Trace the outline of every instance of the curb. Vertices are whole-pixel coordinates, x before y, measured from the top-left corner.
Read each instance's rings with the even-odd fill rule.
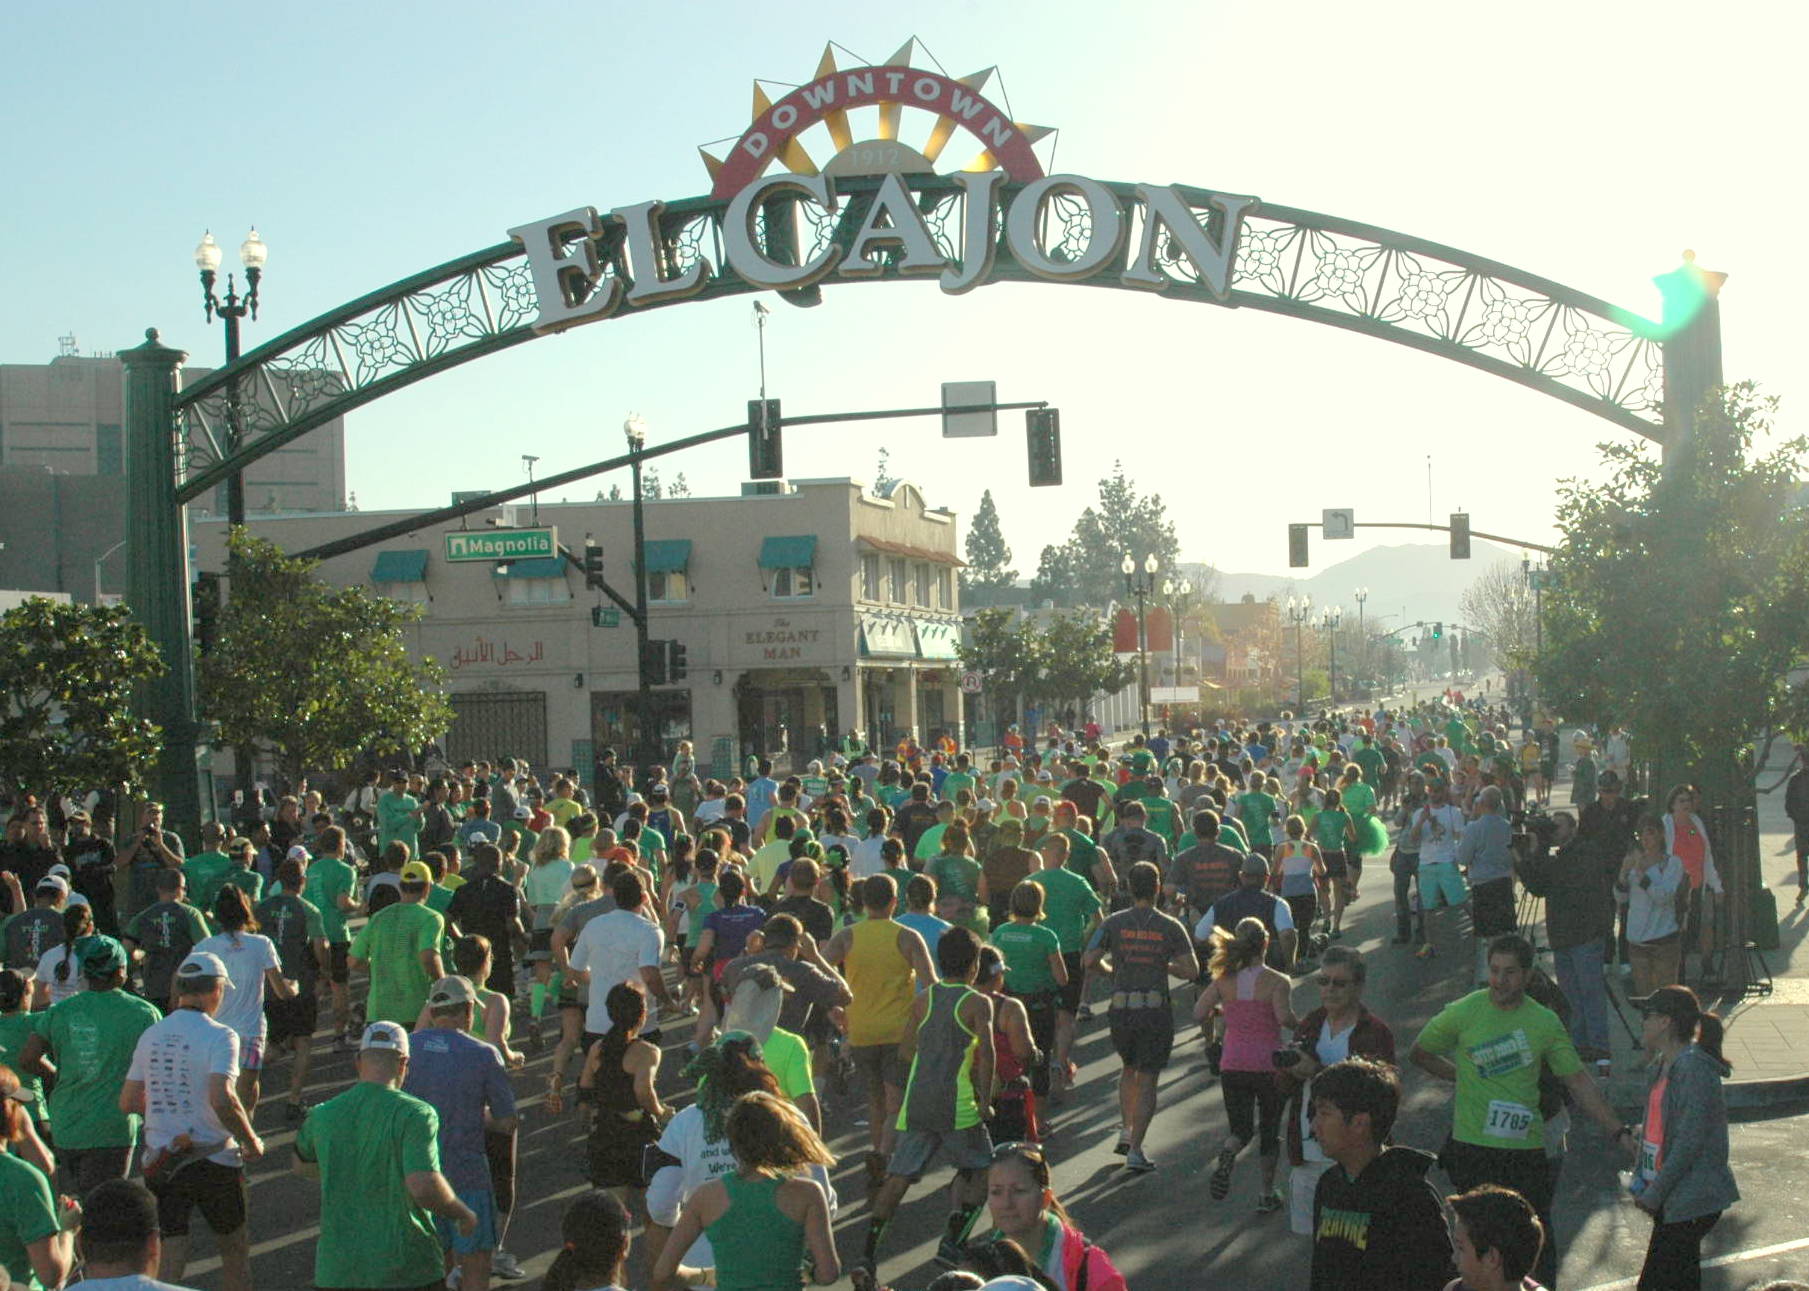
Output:
[[[1787,1115],[1809,1106],[1809,1072],[1795,1076],[1725,1081],[1722,1087],[1728,1112],[1748,1114],[1729,1116],[1734,1120],[1768,1119],[1768,1115]],[[1630,1121],[1635,1121],[1644,1116],[1644,1101],[1630,1102],[1613,1100],[1617,1112]]]

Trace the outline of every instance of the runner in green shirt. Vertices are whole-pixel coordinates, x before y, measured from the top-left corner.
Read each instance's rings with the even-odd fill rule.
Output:
[[[350,1090],[312,1109],[295,1138],[298,1169],[321,1182],[320,1236],[316,1244],[314,1284],[317,1288],[416,1288],[441,1285],[444,1273],[441,1238],[434,1217],[467,1238],[476,1232],[479,1217],[457,1197],[441,1170],[438,1146],[439,1117],[429,1104],[399,1089],[408,1067],[409,1039],[406,1030],[392,1022],[372,1022],[364,1032],[357,1061],[358,1081]],[[414,904],[387,907],[381,915],[400,909],[421,909],[418,896]]]
[[[1055,933],[1066,971],[1066,981],[1058,993],[1051,1072],[1055,1094],[1062,1098],[1077,1073],[1070,1058],[1077,1015],[1083,1000],[1085,977],[1081,960],[1087,941],[1104,905],[1093,885],[1071,866],[1067,833],[1047,834],[1039,846],[1045,868],[1032,873],[1027,880],[1043,891],[1044,926]]]
[[[41,1127],[45,1120],[44,1093],[40,1077],[25,1070],[22,1064],[23,1052],[35,1029],[34,1015],[29,1011],[31,980],[16,969],[0,969],[0,1064],[12,1069],[20,1076],[22,1087],[34,1096],[24,1104],[34,1122]]]
[[[211,821],[202,825],[201,834],[204,850],[187,859],[181,867],[185,877],[190,900],[199,910],[209,910],[227,873],[232,867],[232,861],[226,851],[227,831],[224,825]]]
[[[1233,800],[1236,814],[1247,830],[1250,849],[1265,854],[1273,845],[1272,824],[1279,808],[1276,799],[1263,790],[1263,778],[1260,772],[1250,777],[1250,789]]]
[[[356,908],[358,879],[355,869],[343,859],[346,843],[344,831],[339,825],[322,829],[319,841],[320,852],[307,868],[307,887],[310,900],[319,911],[322,930],[327,940],[330,962],[328,975],[334,1016],[335,1048],[344,1052],[352,1047],[349,1001],[349,948],[351,939],[345,917]]]
[[[77,959],[87,988],[34,1016],[34,1033],[27,1041],[21,1062],[26,1071],[42,1074],[41,1057],[52,1059],[58,1076],[47,1107],[67,1192],[80,1197],[105,1179],[126,1177],[140,1125],[140,1117],[120,1111],[119,1100],[139,1036],[161,1019],[155,1006],[124,991],[127,959],[124,947],[113,938],[95,934],[82,946]]]
[[[1005,962],[1007,990],[1017,997],[1032,997],[1052,992],[1065,983],[1067,975],[1060,939],[1052,929],[1041,922],[1045,897],[1043,888],[1027,879],[1010,894],[1010,922],[992,930],[990,940],[999,950]],[[1039,1047],[1047,1049],[1048,1045],[1039,1039]]]
[[[157,874],[155,881],[158,900],[133,916],[123,931],[124,940],[142,955],[142,994],[163,1011],[173,1006],[172,979],[177,967],[197,943],[210,935],[203,913],[185,902],[186,880],[181,871],[165,869]]]
[[[9,1152],[0,1152],[0,1233],[0,1266],[6,1270],[12,1287],[38,1291],[46,1284],[39,1278],[39,1270],[54,1285],[59,1286],[73,1264],[72,1235],[62,1235],[62,1219],[48,1179],[37,1166]],[[38,1258],[32,1258],[35,1246]]]
[[[430,870],[423,862],[411,861],[401,870],[401,900],[381,910],[369,920],[349,947],[350,967],[370,966],[371,988],[366,1013],[371,1020],[387,1020],[407,1026],[416,1021],[433,982],[443,975],[439,946],[444,932],[444,920],[424,903],[432,883]]]
[[[982,866],[973,857],[966,827],[952,824],[944,836],[944,852],[927,862],[923,872],[937,884],[938,897],[936,913],[941,917],[984,935],[988,925],[984,872]]]

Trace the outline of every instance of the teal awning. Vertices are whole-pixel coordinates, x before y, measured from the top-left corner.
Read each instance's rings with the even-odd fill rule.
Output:
[[[816,535],[801,535],[797,536],[768,536],[763,540],[759,558],[759,567],[763,569],[804,568],[813,567],[817,543]]]
[[[652,574],[683,573],[687,571],[692,547],[692,540],[684,539],[668,540],[650,540],[645,543],[647,573]]]
[[[959,659],[960,627],[958,623],[924,620],[915,620],[919,658],[936,661],[951,661]]]
[[[424,549],[383,550],[377,554],[371,573],[371,581],[375,583],[391,583],[424,582],[429,556],[428,550]]]
[[[562,578],[569,564],[563,556],[518,559],[508,562],[499,562],[495,568],[498,576],[517,578],[543,579]]]

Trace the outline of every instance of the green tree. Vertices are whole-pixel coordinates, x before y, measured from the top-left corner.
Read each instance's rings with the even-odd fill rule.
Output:
[[[417,663],[408,656],[403,629],[421,617],[422,607],[389,600],[361,587],[332,588],[315,575],[313,562],[288,558],[273,544],[237,530],[229,542],[239,575],[222,614],[216,647],[202,659],[200,678],[203,713],[217,723],[223,743],[268,749],[292,780],[309,771],[338,772],[365,750],[382,757],[398,754],[443,736],[454,712],[443,692],[444,672],[433,659]]]
[[[667,496],[671,498],[692,497],[692,492],[685,474],[681,470],[667,486]]]
[[[1114,651],[1111,627],[1092,612],[1056,614],[1038,636],[1042,665],[1034,697],[1057,705],[1071,703],[1083,712],[1095,695],[1116,693],[1136,678],[1136,665],[1119,659]]]
[[[1078,589],[1074,546],[1071,542],[1058,545],[1046,545],[1042,551],[1037,572],[1030,583],[1031,600],[1038,604],[1049,602],[1057,606],[1071,606],[1077,603]]]
[[[995,712],[1015,712],[1020,701],[1038,694],[1045,662],[1041,640],[1030,624],[1008,607],[980,609],[969,621],[967,636],[959,650],[963,668],[981,673],[985,681],[984,695]]]
[[[122,607],[57,603],[46,597],[33,597],[0,616],[0,779],[13,793],[78,794],[102,785],[141,785],[157,759],[161,732],[153,722],[133,716],[133,689],[165,671],[158,650],[140,624]]]
[[[988,488],[984,493],[965,540],[967,567],[962,574],[962,587],[985,593],[995,592],[1014,586],[1018,572],[1011,567],[1012,553],[1003,537],[996,505]]]
[[[1809,440],[1792,438],[1761,457],[1753,454],[1754,438],[1766,432],[1777,402],[1744,383],[1714,392],[1697,415],[1693,436],[1662,461],[1642,445],[1602,445],[1610,477],[1600,486],[1570,480],[1561,486],[1558,519],[1565,540],[1551,562],[1552,587],[1543,596],[1543,650],[1536,665],[1542,699],[1567,721],[1627,724],[1637,757],[1661,765],[1659,790],[1686,771],[1699,778],[1713,803],[1749,791],[1755,762],[1751,747],[1765,731],[1809,734],[1809,687],[1788,682],[1809,635],[1809,517],[1799,503],[1800,473]]]
[[[892,487],[898,482],[897,477],[893,476],[890,469],[890,450],[883,447],[878,450],[878,455],[875,478],[872,485],[872,494],[883,497],[888,495]]]

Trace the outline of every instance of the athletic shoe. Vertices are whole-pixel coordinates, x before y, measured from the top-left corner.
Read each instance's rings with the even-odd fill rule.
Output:
[[[1121,1156],[1127,1156],[1131,1150],[1130,1139],[1127,1131],[1122,1131],[1113,1149],[1114,1154]]]
[[[1157,1164],[1140,1149],[1133,1149],[1128,1152],[1125,1165],[1128,1170],[1134,1173],[1145,1174],[1157,1170]]]
[[[1077,1020],[1090,1020],[1093,1016],[1091,1005],[1083,1003],[1079,1007],[1076,1012],[1076,1016]]]
[[[959,1267],[965,1259],[965,1253],[962,1244],[949,1236],[945,1235],[940,1239],[933,1259],[940,1266],[951,1269]]]
[[[1416,953],[1416,957],[1423,960],[1432,958],[1436,955],[1436,951],[1433,945],[1429,943],[1424,943]]]
[[[526,1280],[530,1275],[521,1267],[518,1259],[511,1253],[499,1248],[493,1253],[492,1268],[492,1279],[510,1282]]]
[[[445,1276],[444,1285],[451,1291],[459,1291],[462,1286],[462,1268],[456,1266]]]
[[[1236,1153],[1228,1148],[1221,1150],[1217,1157],[1214,1171],[1209,1182],[1209,1195],[1213,1201],[1223,1200],[1229,1193],[1232,1174],[1236,1160]]]
[[[1271,1214],[1280,1210],[1284,1204],[1281,1192],[1277,1189],[1272,1189],[1261,1196],[1258,1201],[1256,1209],[1259,1214]]]

